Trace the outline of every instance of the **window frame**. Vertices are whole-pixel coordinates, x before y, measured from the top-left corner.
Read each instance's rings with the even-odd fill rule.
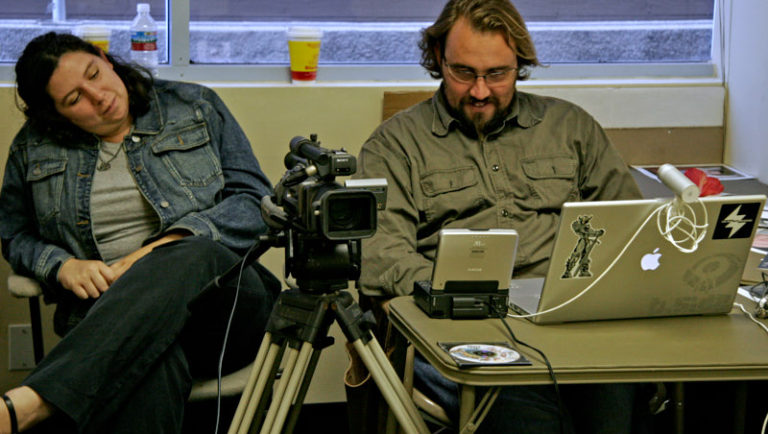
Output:
[[[720,58],[720,28],[717,11],[720,3],[716,1],[712,32],[711,58],[710,62],[632,63],[560,63],[534,69],[529,83],[545,84],[550,83],[572,83],[581,82],[587,85],[605,84],[605,85],[655,83],[661,82],[710,84],[722,81]],[[190,5],[188,0],[166,0],[166,9],[168,64],[161,64],[157,71],[160,79],[223,83],[232,82],[272,85],[290,85],[290,79],[286,65],[190,64]],[[435,84],[419,64],[378,64],[374,65],[320,65],[317,86],[347,84],[351,85],[424,84]],[[0,65],[0,82],[16,82],[12,65]]]

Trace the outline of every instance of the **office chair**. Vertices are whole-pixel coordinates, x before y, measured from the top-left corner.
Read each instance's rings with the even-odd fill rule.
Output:
[[[7,279],[9,293],[16,298],[27,298],[29,302],[34,357],[35,363],[39,363],[44,354],[42,326],[39,299],[42,294],[42,290],[38,282],[34,279],[16,274],[12,270]],[[248,366],[222,377],[221,388],[221,393],[223,397],[239,395],[246,385],[252,365]],[[198,380],[194,382],[188,400],[193,402],[217,398],[218,392],[218,382],[216,377],[211,379]]]

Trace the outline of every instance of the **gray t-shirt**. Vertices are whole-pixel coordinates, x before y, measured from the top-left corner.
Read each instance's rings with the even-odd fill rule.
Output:
[[[96,244],[103,260],[110,264],[141,247],[143,241],[156,231],[159,225],[158,215],[140,192],[131,173],[122,143],[113,143],[101,141],[98,167],[94,174],[90,208],[91,220]]]

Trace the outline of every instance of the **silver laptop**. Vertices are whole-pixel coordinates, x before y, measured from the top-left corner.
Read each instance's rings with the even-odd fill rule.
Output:
[[[514,264],[518,239],[518,233],[512,229],[494,229],[480,230],[447,228],[440,230],[436,257],[432,275],[432,289],[450,292],[478,292],[498,290],[507,290]]]
[[[670,199],[591,202],[576,202],[564,204],[546,278],[513,280],[510,284],[509,299],[513,314],[527,315],[542,312],[528,319],[541,324],[574,321],[726,313],[731,309],[766,198],[763,194],[746,196],[722,196],[701,198],[709,224],[696,250],[691,253],[683,253],[661,235],[654,212]],[[705,219],[701,204],[693,203],[691,207],[700,225]],[[671,233],[676,240],[685,240],[683,229],[688,229],[683,223]],[[682,242],[683,248],[690,248],[691,243]],[[580,294],[577,299],[567,302]]]

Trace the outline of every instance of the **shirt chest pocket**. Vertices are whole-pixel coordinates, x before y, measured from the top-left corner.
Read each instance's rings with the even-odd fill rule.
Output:
[[[216,181],[220,181],[223,176],[220,160],[218,156],[211,147],[209,135],[205,124],[197,124],[176,130],[160,137],[157,141],[152,144],[152,152],[160,158],[172,177],[185,187],[204,187]]]
[[[436,221],[444,224],[468,215],[473,215],[492,205],[482,193],[479,185],[480,176],[477,168],[470,166],[428,172],[421,177],[420,184],[425,202],[423,208],[428,222]]]
[[[553,155],[521,159],[521,165],[528,188],[528,194],[523,201],[526,207],[532,209],[559,209],[565,201],[578,200],[578,191],[576,179],[578,163],[576,159],[567,155]]]
[[[61,203],[64,193],[65,172],[67,165],[67,159],[43,159],[39,160],[30,161],[26,176],[26,180],[32,191],[32,197],[34,204],[36,216],[43,232],[45,228],[60,211]]]

